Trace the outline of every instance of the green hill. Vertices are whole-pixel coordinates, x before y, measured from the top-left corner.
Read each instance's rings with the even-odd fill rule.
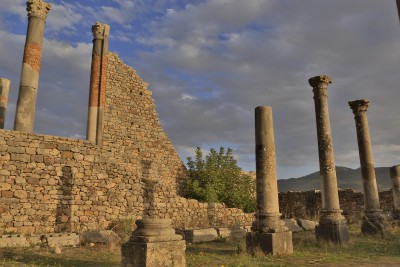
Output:
[[[278,188],[279,192],[294,191],[306,191],[311,190],[320,189],[320,177],[319,171],[302,177],[296,178],[284,179],[278,180]],[[363,192],[362,183],[361,172],[360,168],[356,169],[352,169],[350,168],[337,166],[336,170],[338,182],[338,187],[342,189],[350,188],[358,191]],[[390,167],[375,167],[378,187],[378,191],[383,191],[390,190],[392,186],[391,183],[390,173],[389,171]]]

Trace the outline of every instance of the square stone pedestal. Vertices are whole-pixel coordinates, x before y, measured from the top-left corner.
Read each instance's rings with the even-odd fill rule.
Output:
[[[292,233],[293,232],[287,231],[286,232],[268,233],[263,233],[251,232],[246,234],[246,247],[247,253],[254,255],[259,252],[261,252],[264,254],[270,254],[274,256],[293,254]]]
[[[322,223],[320,220],[320,224],[315,228],[315,232],[317,240],[320,241],[330,242],[341,245],[341,244],[345,244],[349,242],[349,236],[348,227],[346,223],[337,222],[339,223],[332,222],[328,222]]]
[[[133,232],[129,241],[121,246],[121,252],[122,256],[121,265],[124,267],[186,267],[186,253],[185,255],[186,245],[185,240],[182,240],[182,236],[175,234],[175,230],[170,227],[171,220],[167,219],[157,219],[149,218],[136,221],[137,229]]]
[[[154,242],[144,242],[130,241],[124,244],[121,249],[122,253],[122,267],[162,267],[166,266],[171,267],[186,267],[186,261],[185,254],[186,244],[184,240],[174,240],[176,241]]]

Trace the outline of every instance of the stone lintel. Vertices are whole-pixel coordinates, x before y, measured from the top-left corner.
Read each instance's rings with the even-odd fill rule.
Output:
[[[108,37],[109,35],[110,30],[110,26],[106,24],[103,24],[97,21],[92,27],[92,31],[94,39],[94,40],[98,39],[102,40]]]
[[[49,11],[50,11],[52,5],[41,0],[28,0],[27,3],[27,7],[28,17],[38,17],[46,21],[47,16]]]
[[[315,88],[319,88],[326,87],[333,82],[332,78],[326,75],[318,75],[320,76],[316,76],[309,79],[309,83],[311,87]]]
[[[359,116],[364,115],[367,110],[369,106],[369,100],[367,99],[361,99],[359,100],[349,101],[348,103],[353,112],[355,116]]]
[[[293,254],[292,233],[293,232],[287,231],[286,232],[272,233],[262,233],[250,232],[246,234],[246,249],[247,253],[254,255],[261,253],[267,255],[269,254],[273,256],[286,255]]]

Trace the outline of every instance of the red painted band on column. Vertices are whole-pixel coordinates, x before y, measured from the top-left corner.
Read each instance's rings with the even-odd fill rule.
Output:
[[[90,82],[89,101],[89,106],[91,107],[95,107],[99,106],[99,91],[100,73],[101,61],[101,57],[93,53],[92,57],[91,74]]]
[[[30,42],[25,44],[25,48],[24,52],[23,63],[29,64],[39,75],[40,72],[40,67],[42,51],[42,47],[39,44]]]

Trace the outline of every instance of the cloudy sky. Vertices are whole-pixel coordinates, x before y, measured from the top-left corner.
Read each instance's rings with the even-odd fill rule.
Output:
[[[223,146],[233,148],[240,166],[246,170],[254,170],[254,108],[258,106],[273,106],[276,148],[279,178],[298,177],[318,170],[317,140],[312,89],[308,84],[308,78],[322,74],[332,76],[334,83],[328,88],[331,125],[337,166],[359,167],[358,151],[354,119],[347,101],[367,97],[371,102],[368,115],[376,167],[400,164],[400,25],[394,0],[186,0],[48,0],[54,5],[47,19],[34,131],[38,133],[81,138],[85,137],[92,42],[91,25],[98,21],[111,25],[110,50],[117,52],[126,63],[134,67],[144,80],[150,84],[162,125],[184,161],[188,155],[192,155],[197,145],[206,149]],[[6,129],[12,129],[13,125],[27,21],[25,0],[0,0],[0,76],[11,80]]]

